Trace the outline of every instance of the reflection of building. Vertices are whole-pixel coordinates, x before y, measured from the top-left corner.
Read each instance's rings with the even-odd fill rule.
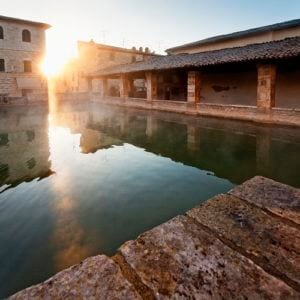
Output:
[[[100,149],[112,147],[110,146],[115,145],[122,143],[119,139],[113,138],[106,134],[98,130],[94,130],[90,128],[91,123],[92,113],[87,111],[71,111],[69,112],[63,112],[57,113],[53,115],[51,120],[51,124],[56,126],[67,127],[72,134],[80,134],[80,147],[82,153],[93,153]],[[103,120],[104,116],[102,113],[99,117]]]
[[[89,127],[115,139],[144,149],[149,152],[172,159],[174,161],[198,168],[216,176],[227,179],[234,183],[240,183],[256,175],[263,175],[284,182],[293,182],[295,186],[300,186],[297,173],[300,166],[298,156],[299,151],[300,133],[299,129],[258,126],[250,123],[243,123],[236,121],[221,122],[217,119],[212,118],[206,119],[201,118],[193,119],[176,114],[169,114],[158,112],[136,111],[119,108],[106,110],[101,107],[101,110],[92,110],[91,115],[91,122]],[[280,160],[283,150],[287,155],[288,159]]]
[[[47,24],[1,16],[0,17],[0,104],[8,104],[13,103],[18,104],[22,104],[30,102],[43,101],[47,100],[47,80],[41,75],[40,66],[44,55],[45,47],[45,30],[51,27]]]
[[[84,129],[81,133],[80,145],[82,153],[93,153],[100,149],[109,148],[113,145],[117,145],[122,144],[121,140],[117,139],[106,134],[98,130],[88,129]]]
[[[52,173],[50,169],[51,165],[49,158],[48,128],[47,113],[34,115],[34,114],[23,115],[13,114],[8,117],[1,116],[0,137],[0,186],[5,185],[16,185],[24,181],[30,181],[36,178],[41,178],[49,176]]]
[[[127,106],[158,110],[173,111],[198,115],[205,115],[272,123],[280,123],[300,126],[300,116],[299,112],[300,104],[300,19],[210,38],[193,43],[168,49],[168,56],[156,57],[144,62],[113,66],[90,73],[89,78],[96,84],[103,87],[102,94],[97,93],[93,94],[93,100]],[[142,98],[135,96],[135,85],[133,84],[137,79],[144,82],[146,90]],[[111,93],[108,87],[108,81],[119,79],[120,96]]]
[[[70,61],[65,67],[62,73],[55,81],[56,91],[59,92],[86,92],[91,90],[98,91],[101,87],[90,82],[86,79],[85,75],[91,72],[97,71],[100,68],[129,63],[143,61],[155,56],[155,54],[150,52],[148,48],[136,50],[135,48],[131,49],[123,48],[100,44],[93,42],[86,42],[78,41],[78,58]],[[109,88],[112,94],[118,95],[119,91],[118,80],[111,80]]]

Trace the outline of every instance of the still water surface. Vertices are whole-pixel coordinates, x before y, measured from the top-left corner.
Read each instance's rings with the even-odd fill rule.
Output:
[[[124,241],[135,238],[141,233],[187,210],[217,194],[226,192],[234,186],[258,174],[295,186],[300,187],[300,130],[260,126],[231,121],[208,119],[197,119],[171,114],[129,110],[93,105],[73,105],[72,107],[64,106],[55,114],[48,114],[44,108],[18,109],[9,109],[0,111],[0,299],[21,289],[44,280],[61,270],[89,256],[101,253],[112,255]]]

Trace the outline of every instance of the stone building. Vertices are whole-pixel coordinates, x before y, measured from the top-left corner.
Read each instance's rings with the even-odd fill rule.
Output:
[[[45,51],[45,30],[51,27],[47,24],[2,16],[0,16],[0,104],[25,104],[29,102],[43,101],[47,100],[47,80],[41,75],[40,67]]]
[[[118,66],[114,66],[99,70],[90,74],[89,78],[94,81],[100,81],[103,87],[101,94],[95,93],[92,100],[101,101],[113,104],[160,110],[181,112],[197,115],[205,115],[272,123],[279,123],[300,126],[300,19],[211,38],[173,48],[167,50],[167,56],[153,58],[147,61]],[[144,99],[137,99],[134,95],[132,82],[137,79],[144,80],[147,92]],[[111,78],[120,78],[120,98],[116,97],[110,93],[107,83]]]
[[[280,23],[270,25],[237,32],[233,33],[216,36],[190,43],[174,47],[166,50],[167,53],[171,55],[180,54],[188,54],[218,50],[226,48],[242,47],[248,45],[252,44],[263,43],[282,40],[282,39],[300,36],[300,29],[299,20],[293,20]]]
[[[157,55],[152,52],[147,48],[143,49],[141,46],[138,50],[135,48],[130,49],[101,44],[95,43],[93,40],[89,42],[78,41],[78,58],[70,60],[65,66],[62,72],[58,77],[56,81],[56,91],[59,93],[69,93],[75,92],[78,96],[78,92],[84,93],[91,90],[98,91],[102,88],[98,85],[93,86],[91,81],[87,80],[86,75],[90,73],[106,67],[143,61],[148,59]],[[118,80],[111,79],[109,83],[109,88],[112,94],[117,95],[119,94],[119,85]],[[141,90],[144,86],[140,86]]]

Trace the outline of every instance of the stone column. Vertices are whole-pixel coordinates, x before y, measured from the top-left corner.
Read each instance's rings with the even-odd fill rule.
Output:
[[[147,88],[147,100],[149,101],[156,100],[157,98],[157,91],[158,87],[157,76],[155,73],[151,72],[147,72],[146,74]]]
[[[275,106],[275,90],[276,70],[276,66],[274,65],[259,65],[257,66],[258,74],[257,99],[257,107],[259,108],[270,109]]]
[[[187,95],[188,95],[187,99],[188,103],[193,103],[195,104],[200,102],[201,81],[201,73],[197,71],[189,71],[188,74],[188,91]]]
[[[129,97],[130,85],[130,81],[128,77],[128,75],[124,74],[122,74],[120,80],[120,97],[123,98],[127,98]]]

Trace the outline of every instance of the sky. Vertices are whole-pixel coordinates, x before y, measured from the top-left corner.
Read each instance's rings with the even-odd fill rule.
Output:
[[[83,40],[88,41],[92,39],[96,42],[131,48],[132,46],[141,47],[149,47],[157,53],[163,53],[165,49],[185,43],[220,34],[228,33],[288,20],[300,18],[300,0],[156,0],[25,0],[0,0],[0,15],[27,19],[49,23],[53,27],[47,31],[47,45],[48,57],[56,58],[57,61],[63,61],[68,57],[76,55],[76,40]]]

